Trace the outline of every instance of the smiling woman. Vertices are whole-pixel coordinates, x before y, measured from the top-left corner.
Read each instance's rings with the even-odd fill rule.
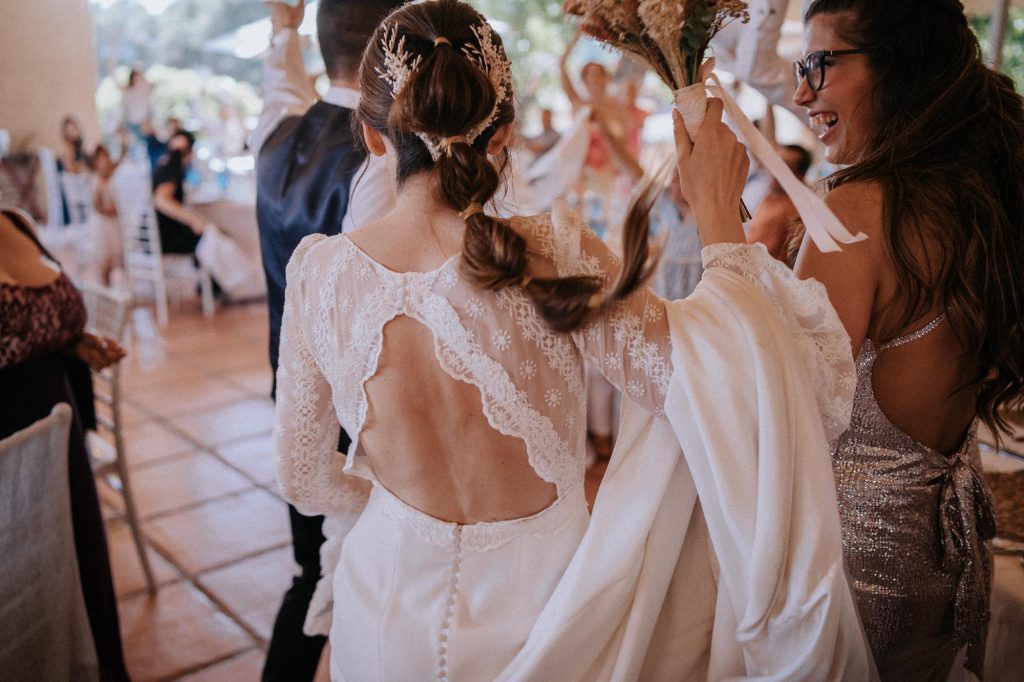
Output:
[[[872,237],[837,254],[823,254],[806,241],[797,264],[799,274],[823,281],[857,350],[858,385],[851,425],[833,450],[846,557],[863,621],[883,679],[946,679],[958,652],[966,646],[966,668],[981,675],[987,620],[991,561],[986,541],[994,533],[990,496],[977,471],[976,420],[983,420],[994,432],[1005,425],[1000,411],[1021,406],[1024,389],[1021,345],[1024,341],[1024,182],[1024,106],[1010,79],[988,68],[957,0],[897,0],[883,4],[860,0],[815,0],[806,15],[805,57],[794,70],[800,79],[793,102],[804,107],[830,162],[845,166],[827,179],[829,204],[847,227]]]

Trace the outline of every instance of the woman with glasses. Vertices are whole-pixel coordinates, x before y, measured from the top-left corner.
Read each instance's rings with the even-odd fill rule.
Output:
[[[806,239],[796,264],[798,274],[823,281],[858,353],[858,382],[851,425],[832,450],[843,529],[844,552],[864,624],[882,679],[946,679],[965,646],[965,668],[982,675],[991,575],[991,554],[986,542],[994,533],[992,502],[978,469],[976,427],[979,420],[994,432],[1007,425],[1000,411],[1021,406],[1024,384],[1024,106],[1010,79],[987,68],[957,0],[815,0],[805,16],[805,57],[794,69],[799,84],[793,101],[807,108],[809,121],[824,145],[827,159],[841,168],[827,179],[828,203],[847,227],[871,237],[838,253],[821,253]]]

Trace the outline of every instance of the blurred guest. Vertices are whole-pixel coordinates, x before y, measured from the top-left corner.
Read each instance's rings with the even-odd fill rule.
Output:
[[[748,243],[763,243],[773,257],[790,265],[790,251],[789,246],[795,233],[799,229],[798,212],[789,196],[777,181],[773,181],[766,195],[757,208],[747,229]],[[797,178],[803,180],[810,167],[812,159],[809,151],[798,145],[786,145],[777,149],[784,161]]]
[[[120,264],[122,251],[121,240],[121,230],[118,218],[118,214],[111,187],[111,180],[120,162],[112,159],[107,148],[101,145],[96,148],[93,155],[94,181],[93,199],[94,217],[93,227],[95,231],[94,246],[94,265],[99,268],[101,281],[106,285],[110,284],[112,270]]]
[[[701,256],[702,245],[697,229],[696,219],[680,188],[677,171],[666,189],[655,202],[651,213],[652,231],[664,244],[657,271],[653,279],[653,287],[664,299],[675,300],[685,298],[691,294],[699,282],[703,271]]]
[[[553,112],[549,109],[542,109],[541,116],[542,130],[540,134],[529,138],[524,141],[525,148],[536,156],[541,156],[552,148],[559,140],[561,136],[553,127]]]
[[[614,174],[611,153],[601,132],[597,117],[607,115],[611,99],[607,91],[609,80],[607,70],[601,63],[591,62],[584,65],[580,74],[587,93],[586,100],[579,94],[567,69],[569,56],[581,37],[581,33],[577,31],[567,44],[560,60],[560,70],[562,86],[571,103],[574,114],[585,107],[589,107],[590,113],[588,120],[589,138],[589,145],[584,163],[585,184],[589,190],[601,191],[609,188]]]
[[[280,330],[284,301],[286,266],[300,240],[316,232],[330,235],[356,228],[389,212],[394,202],[393,178],[384,157],[367,157],[362,141],[355,139],[352,123],[359,100],[358,71],[364,48],[381,19],[402,2],[398,0],[320,0],[317,16],[317,30],[330,87],[320,100],[304,69],[298,27],[304,15],[303,1],[294,7],[270,1],[273,36],[263,78],[264,108],[249,143],[257,157],[257,211],[263,263],[267,281],[270,330],[269,357],[272,370],[277,373]],[[302,632],[314,590],[321,574],[320,548],[324,541],[322,516],[308,517],[289,507],[295,561],[302,570],[284,597],[275,622],[263,673],[263,680],[312,681],[326,638],[306,636]],[[347,452],[351,441],[344,430],[340,430],[339,452]]]
[[[151,98],[153,87],[144,77],[140,70],[133,68],[129,74],[127,86],[122,88],[122,123],[140,141],[145,140],[144,127],[152,118],[152,111]]]
[[[152,170],[155,170],[160,160],[168,152],[168,146],[167,142],[175,135],[184,129],[179,119],[175,117],[171,117],[166,120],[165,129],[166,136],[164,141],[157,136],[156,130],[151,122],[147,122],[143,128],[147,154],[149,158]]]
[[[640,92],[641,78],[629,78],[625,83],[623,91],[623,102],[626,124],[626,140],[628,148],[633,155],[639,158],[642,145],[642,135],[644,124],[650,112],[638,105],[637,101]]]
[[[222,104],[218,109],[218,119],[212,123],[208,132],[207,139],[212,139],[214,155],[222,157],[238,156],[244,153],[248,134],[236,107],[232,104]]]
[[[14,211],[0,211],[0,406],[0,438],[5,438],[48,415],[56,403],[69,403],[74,413],[69,443],[68,464],[72,524],[81,585],[98,661],[101,680],[128,680],[122,650],[117,609],[102,515],[84,438],[85,429],[96,424],[89,368],[100,369],[120,360],[125,353],[115,341],[85,333],[86,311],[80,294],[36,237],[29,217]]]
[[[203,216],[185,205],[184,185],[187,171],[191,161],[195,137],[188,131],[182,130],[171,137],[168,143],[168,152],[161,160],[153,174],[152,180],[154,205],[156,209],[162,251],[166,253],[183,254],[194,254],[202,234],[208,222]]]
[[[84,175],[88,172],[91,159],[85,150],[81,128],[76,118],[69,115],[64,118],[61,125],[62,146],[56,156],[57,176],[61,184],[62,224],[83,223],[89,219],[90,213],[87,197],[74,190],[87,180]]]

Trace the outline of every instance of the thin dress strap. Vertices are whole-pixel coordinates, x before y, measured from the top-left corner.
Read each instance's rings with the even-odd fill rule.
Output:
[[[920,329],[903,336],[894,339],[879,346],[879,351],[881,351],[897,347],[910,343],[924,337],[936,329],[940,324],[946,320],[946,313],[944,312]]]
[[[0,213],[9,219],[15,227],[31,240],[40,250],[46,257],[55,263],[60,263],[50,253],[40,241],[31,226],[27,218],[19,210],[3,209]]]

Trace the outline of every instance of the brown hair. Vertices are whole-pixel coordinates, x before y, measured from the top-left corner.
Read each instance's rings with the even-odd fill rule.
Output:
[[[994,431],[1009,428],[998,410],[1024,406],[1024,159],[1024,103],[1008,77],[990,70],[983,62],[978,43],[957,0],[816,0],[808,9],[806,20],[818,15],[844,13],[850,18],[837,25],[843,39],[855,46],[882,48],[868,55],[877,83],[870,95],[880,122],[857,162],[826,179],[829,189],[854,181],[871,181],[883,190],[884,240],[908,303],[896,317],[896,330],[905,328],[939,301],[968,360],[972,378],[964,388],[975,389],[977,414]],[[920,255],[919,247],[927,243],[939,245],[938,258]]]
[[[472,142],[454,142],[434,160],[418,133],[437,140],[463,135],[487,119],[494,109],[497,93],[487,74],[461,50],[466,46],[480,48],[474,29],[487,20],[468,4],[454,0],[434,0],[408,4],[387,16],[366,48],[360,70],[361,99],[355,119],[386,136],[396,149],[398,187],[414,175],[428,171],[434,180],[436,196],[455,211],[464,211],[473,204],[486,205],[498,189],[501,181],[500,172],[487,157],[487,145],[498,128],[514,121],[514,105],[511,95],[499,102],[493,123]],[[632,248],[640,267],[625,266],[611,294],[601,296],[602,281],[595,277],[577,276],[549,278],[529,277],[526,240],[505,221],[479,211],[467,217],[461,265],[463,275],[481,287],[496,291],[511,286],[522,286],[548,324],[556,331],[573,331],[601,309],[633,291],[641,283],[646,259],[646,231],[642,246]],[[385,33],[392,30],[412,58],[422,58],[396,96],[381,75],[387,72],[383,44]],[[493,38],[504,56],[499,36]],[[500,169],[505,168],[507,149]]]
[[[328,78],[356,78],[362,56],[370,37],[385,16],[402,4],[404,0],[319,0],[316,18],[318,42]]]

